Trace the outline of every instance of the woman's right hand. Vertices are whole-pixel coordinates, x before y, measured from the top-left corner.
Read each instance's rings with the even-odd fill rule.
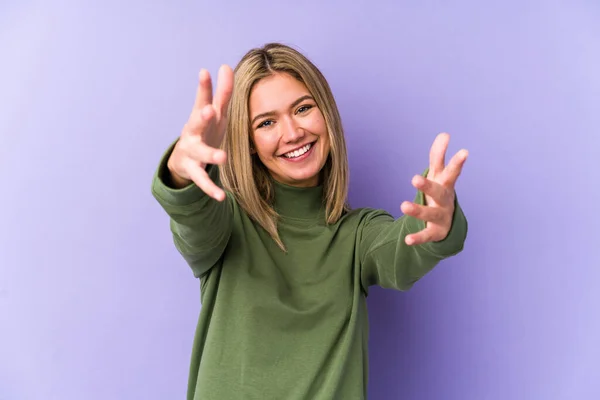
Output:
[[[225,163],[227,156],[219,147],[223,139],[227,123],[227,110],[233,88],[233,70],[224,64],[219,70],[217,87],[213,100],[212,85],[210,74],[205,70],[201,70],[199,74],[199,82],[195,102],[188,120],[184,127],[167,163],[173,183],[177,188],[185,187],[193,182],[208,195],[219,201],[225,200],[225,192],[212,181],[206,171],[206,164],[221,164]]]

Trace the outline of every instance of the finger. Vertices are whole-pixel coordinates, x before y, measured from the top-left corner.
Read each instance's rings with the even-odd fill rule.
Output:
[[[410,234],[405,237],[405,243],[412,246],[426,243],[436,241],[435,228],[429,227],[425,229],[416,233]]]
[[[437,207],[433,207],[425,206],[406,201],[401,204],[401,211],[406,215],[422,220],[426,222],[431,222],[437,224],[445,224],[446,210],[443,208]]]
[[[231,96],[233,89],[233,80],[234,78],[232,69],[227,65],[222,65],[219,70],[218,74],[218,78],[216,91],[214,101],[214,106],[221,116],[226,116],[227,109]]]
[[[446,152],[448,145],[450,137],[447,133],[440,133],[434,141],[430,150],[430,172],[434,174],[439,174],[443,172],[445,165],[445,160]]]
[[[205,68],[200,70],[198,80],[199,80],[194,105],[194,110],[202,109],[207,105],[212,103],[212,83],[211,78],[209,73]]]
[[[427,195],[434,199],[437,204],[443,205],[447,204],[448,200],[446,193],[447,190],[443,186],[436,182],[429,179],[427,179],[420,175],[413,176],[412,182],[413,186]]]
[[[448,165],[444,171],[444,175],[443,179],[447,185],[445,186],[454,187],[456,182],[462,171],[464,165],[468,156],[468,150],[462,149],[453,156]]]
[[[195,109],[189,119],[184,129],[185,132],[192,135],[200,135],[206,131],[214,121],[215,113],[213,106],[209,104],[200,109]]]
[[[211,197],[218,201],[221,201],[225,199],[225,195],[224,191],[215,184],[210,178],[208,174],[205,169],[197,165],[188,165],[188,172],[192,181],[204,192]]]

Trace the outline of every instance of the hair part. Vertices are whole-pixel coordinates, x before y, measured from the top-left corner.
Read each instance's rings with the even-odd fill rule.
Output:
[[[273,207],[274,193],[272,178],[268,170],[256,155],[252,155],[251,131],[249,108],[249,100],[253,87],[262,79],[277,73],[288,74],[304,84],[313,97],[325,120],[330,143],[330,151],[325,164],[321,171],[325,209],[326,223],[333,224],[349,209],[347,202],[349,175],[346,144],[340,115],[333,94],[327,81],[318,68],[306,57],[298,51],[289,46],[278,43],[269,43],[262,47],[252,49],[244,55],[234,70],[234,87],[228,111],[227,131],[221,147],[228,155],[228,161],[220,169],[220,178],[225,190],[231,192],[237,201],[250,217],[264,228],[282,250],[287,250],[279,235],[277,227],[279,216]]]

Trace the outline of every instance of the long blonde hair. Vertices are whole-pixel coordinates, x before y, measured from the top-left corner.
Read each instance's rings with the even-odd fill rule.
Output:
[[[328,83],[320,71],[311,61],[298,51],[289,46],[278,43],[270,43],[260,48],[255,48],[247,52],[236,66],[233,92],[229,106],[227,131],[221,147],[228,155],[228,160],[220,169],[220,176],[224,189],[232,193],[239,204],[253,220],[266,230],[284,252],[285,246],[281,240],[277,229],[278,215],[273,206],[274,192],[270,175],[267,169],[257,157],[251,154],[251,128],[249,114],[249,98],[254,85],[260,80],[275,73],[287,73],[304,84],[311,94],[324,117],[330,141],[330,154],[321,172],[324,191],[323,199],[327,224],[335,223],[348,210],[347,199],[349,175],[346,146],[341,119],[335,100]]]

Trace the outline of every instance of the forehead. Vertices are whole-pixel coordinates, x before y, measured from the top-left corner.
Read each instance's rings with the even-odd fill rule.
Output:
[[[250,95],[249,106],[251,114],[287,109],[295,100],[304,95],[310,94],[307,88],[304,84],[288,74],[282,73],[277,73],[262,79],[255,84]]]

